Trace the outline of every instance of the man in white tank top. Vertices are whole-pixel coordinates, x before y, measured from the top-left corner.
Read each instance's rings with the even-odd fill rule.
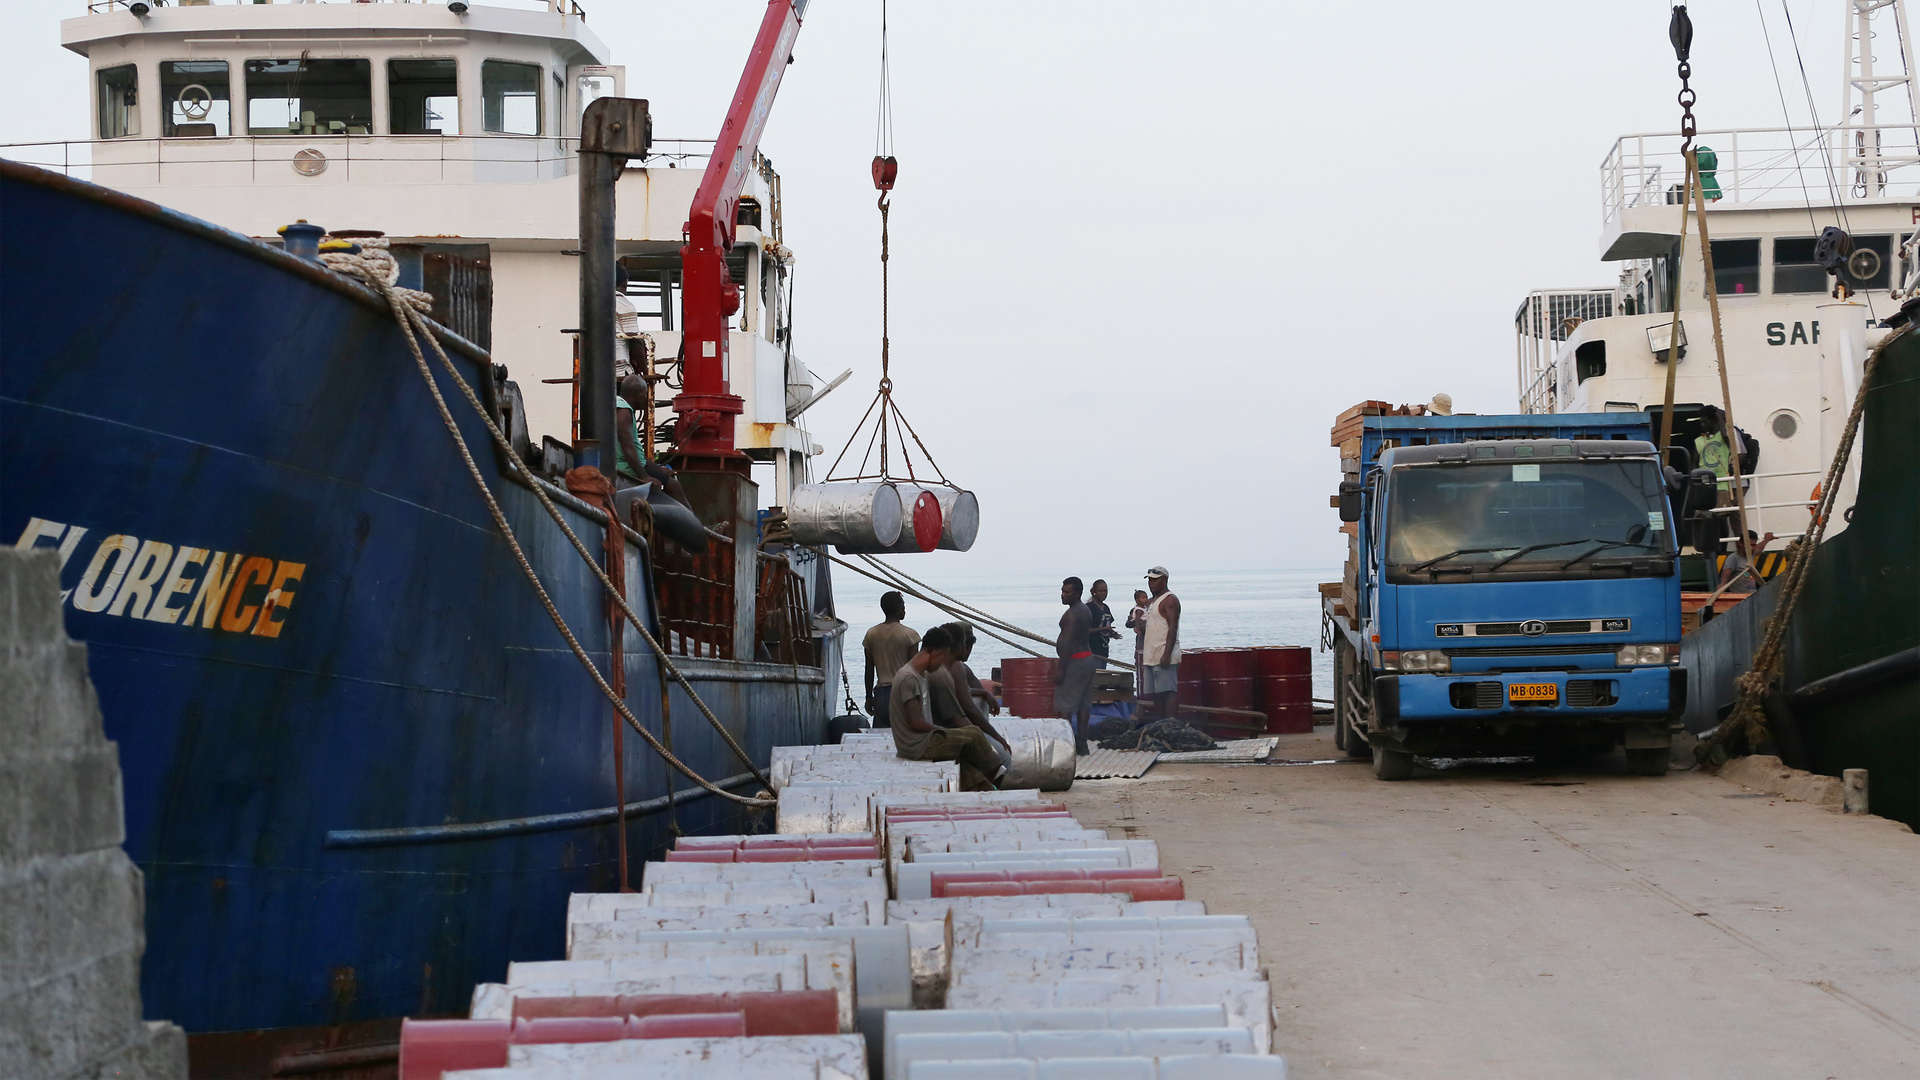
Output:
[[[1174,715],[1178,681],[1180,603],[1168,589],[1168,572],[1164,566],[1153,566],[1146,575],[1151,597],[1147,603],[1147,618],[1141,658],[1144,665],[1143,692],[1150,697],[1153,718],[1168,718]]]

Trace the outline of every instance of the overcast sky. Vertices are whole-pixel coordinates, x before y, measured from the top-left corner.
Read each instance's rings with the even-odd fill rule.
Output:
[[[1600,164],[1618,135],[1677,129],[1676,82],[1664,0],[1320,3],[894,2],[890,10],[898,183],[892,204],[893,364],[897,400],[951,478],[978,493],[983,523],[975,550],[912,561],[938,577],[1051,572],[1129,576],[1153,562],[1181,571],[1337,566],[1344,547],[1328,499],[1339,477],[1327,430],[1338,411],[1364,398],[1416,403],[1445,390],[1463,413],[1515,408],[1513,311],[1529,288],[1610,286],[1617,270],[1598,260]],[[783,177],[787,242],[798,254],[795,347],[819,375],[856,374],[808,417],[830,460],[871,398],[878,373],[878,219],[868,170],[874,144],[881,12],[877,0],[814,0],[762,146]],[[581,0],[636,96],[650,100],[656,138],[713,137],[765,6],[756,0],[669,3]],[[1784,114],[1760,28],[1764,8],[1795,124],[1807,123],[1806,95],[1778,0],[1711,0],[1693,5],[1700,128],[1780,126]],[[59,48],[57,20],[84,12],[84,0],[3,2],[0,141],[86,137],[85,62]],[[1831,124],[1840,92],[1842,0],[1789,0],[1815,106]]]

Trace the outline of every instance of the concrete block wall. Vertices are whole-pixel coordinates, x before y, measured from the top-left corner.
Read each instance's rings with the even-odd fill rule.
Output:
[[[116,747],[104,737],[96,698],[88,677],[85,646],[67,639],[62,621],[56,553],[0,549],[0,1077],[184,1079],[187,1063],[185,1034],[173,1024],[143,1022],[138,969],[144,948],[142,876],[120,848],[124,833],[120,769]]]

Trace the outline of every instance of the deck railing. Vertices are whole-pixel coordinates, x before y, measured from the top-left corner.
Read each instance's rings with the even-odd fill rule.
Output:
[[[1852,200],[1911,199],[1920,188],[1920,139],[1913,124],[1864,127],[1720,129],[1698,133],[1695,146],[1713,150],[1718,164],[1711,177],[1721,189],[1721,205],[1781,203],[1832,206]],[[1677,133],[1645,133],[1620,136],[1601,166],[1603,223],[1613,223],[1626,208],[1678,202],[1686,172]]]
[[[227,137],[136,137],[102,140],[62,140],[0,144],[0,158],[49,169],[75,178],[113,186],[157,186],[169,182],[250,183],[281,178],[274,170],[289,169],[301,176],[393,182],[505,182],[543,180],[575,172],[579,139],[487,133],[483,135],[246,135]],[[711,150],[712,140],[656,139],[649,157],[634,166],[703,165]]]
[[[216,4],[247,5],[262,3],[298,4],[351,3],[382,3],[395,4],[432,2],[432,0],[186,0],[88,0],[87,10],[91,14],[100,14],[120,10],[133,10],[136,3],[145,8],[172,6],[211,6]],[[546,10],[554,13],[586,19],[586,11],[575,0],[485,0],[475,6],[499,7],[527,10]]]
[[[1557,389],[1555,362],[1558,344],[1564,342],[1577,324],[1587,319],[1608,317],[1614,314],[1614,290],[1597,288],[1531,290],[1515,313],[1519,404],[1521,413],[1547,413],[1556,411]]]

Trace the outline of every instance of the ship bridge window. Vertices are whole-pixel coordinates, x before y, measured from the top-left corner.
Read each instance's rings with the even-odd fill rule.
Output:
[[[100,69],[97,74],[99,138],[106,139],[136,136],[140,133],[136,66],[129,64]]]
[[[1714,266],[1715,290],[1722,296],[1759,293],[1760,239],[1743,239],[1715,240],[1711,242],[1711,253]]]
[[[1828,276],[1814,259],[1815,237],[1776,237],[1773,242],[1773,292],[1777,294],[1802,294],[1827,292]]]
[[[489,132],[524,135],[540,135],[541,102],[541,70],[540,65],[488,60],[482,63],[483,128]]]
[[[1603,338],[1582,343],[1575,349],[1575,365],[1577,382],[1582,383],[1593,377],[1605,375],[1607,371],[1606,342]]]
[[[334,135],[367,134],[371,131],[371,61],[364,59],[249,59],[245,64],[249,133],[255,135]]]
[[[230,83],[228,65],[225,61],[163,61],[159,66],[159,89],[163,106],[163,135],[170,137],[227,137],[230,133]]]
[[[432,134],[457,136],[460,132],[457,64],[454,59],[408,59],[391,59],[388,63],[389,133],[400,135]]]
[[[599,98],[613,95],[616,91],[615,79],[609,74],[587,73],[580,76],[578,80],[578,96],[582,115],[591,103]]]

